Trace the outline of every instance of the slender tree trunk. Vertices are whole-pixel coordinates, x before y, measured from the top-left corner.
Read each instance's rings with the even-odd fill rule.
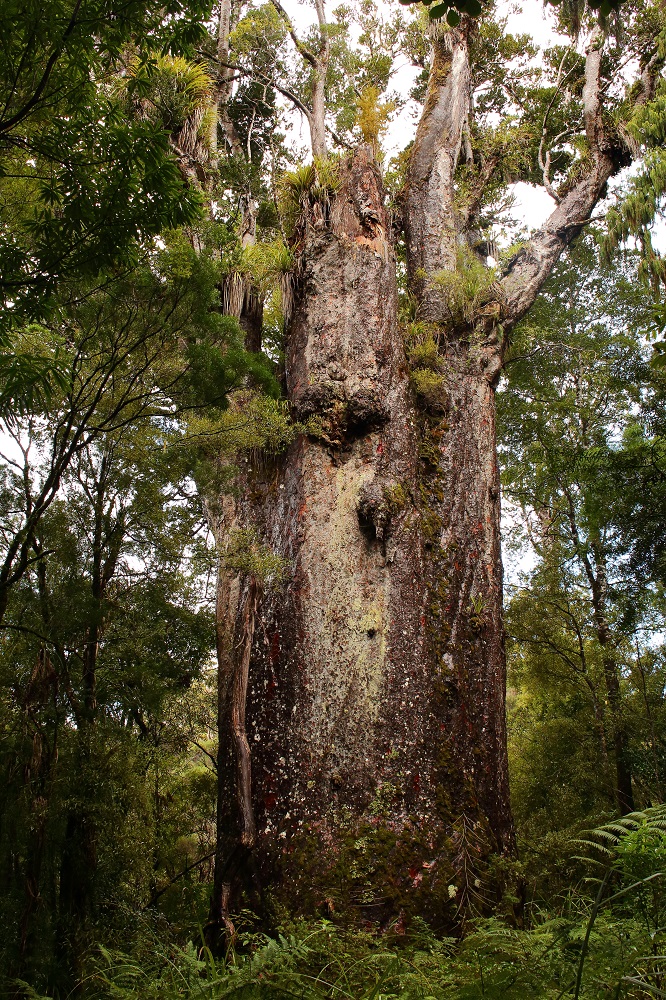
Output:
[[[53,729],[49,740],[42,713],[44,708],[53,697],[58,682],[49,656],[45,649],[41,649],[22,701],[22,707],[25,714],[25,738],[31,742],[31,754],[23,769],[23,779],[29,810],[30,820],[25,853],[24,872],[25,902],[19,922],[19,945],[16,965],[12,972],[16,979],[24,979],[39,945],[39,937],[37,927],[42,900],[42,872],[45,854],[47,824],[49,816],[50,795],[54,764],[57,758],[57,729]]]
[[[239,323],[245,334],[245,349],[252,352],[261,352],[262,346],[264,303],[262,294],[251,279],[245,276],[243,299],[239,317]],[[256,213],[257,207],[252,195],[248,194],[243,200],[243,215],[241,241],[243,247],[254,245],[256,241]]]
[[[98,773],[95,761],[98,717],[97,684],[99,645],[103,635],[104,607],[110,582],[114,576],[124,535],[122,513],[116,514],[116,521],[112,525],[107,489],[113,464],[113,452],[111,446],[103,455],[94,476],[94,523],[90,588],[89,620],[85,631],[82,658],[82,694],[76,716],[76,746],[78,779],[84,789]],[[88,927],[97,907],[96,889],[99,832],[94,810],[89,807],[93,795],[80,794],[77,801],[69,807],[60,871],[59,914],[59,948],[71,981],[79,990],[81,965],[87,943]]]
[[[218,145],[218,131],[221,127],[226,142],[232,155],[239,158],[243,156],[243,148],[228,113],[228,105],[232,91],[234,74],[228,65],[230,58],[229,39],[231,28],[232,0],[219,0],[217,40],[217,76],[215,81],[214,96],[216,113],[212,122],[210,139],[211,163],[214,168],[218,167],[219,160]]]
[[[318,23],[319,33],[317,50],[311,49],[299,38],[289,17],[279,0],[270,0],[284,23],[300,56],[310,68],[311,106],[307,107],[291,93],[287,94],[307,119],[310,132],[311,148],[315,160],[326,158],[328,152],[326,140],[326,80],[330,59],[330,42],[325,13],[325,0],[314,0]]]
[[[590,552],[581,540],[576,519],[574,498],[567,492],[569,527],[572,540],[588,581],[597,638],[600,645],[605,687],[610,720],[615,770],[615,783],[614,794],[618,809],[624,814],[634,810],[629,739],[621,689],[621,669],[615,654],[612,630],[608,620],[607,605],[608,587],[605,550],[599,536],[591,543]]]
[[[619,668],[615,657],[609,654],[606,646],[602,656],[607,695],[613,729],[613,743],[616,768],[616,796],[618,808],[622,814],[633,812],[635,806],[632,785],[632,771],[629,750],[629,741],[620,686]]]
[[[79,803],[68,810],[60,862],[58,912],[56,935],[56,951],[59,961],[62,986],[65,992],[79,993],[82,987],[82,962],[88,943],[88,925],[94,913],[94,889],[97,866],[98,833],[94,817],[82,802],[86,798],[85,791],[79,791],[81,798]],[[86,720],[76,734],[77,775],[84,790],[95,767],[91,762],[93,727]]]
[[[603,556],[598,546],[595,547],[596,574],[591,579],[592,600],[598,641],[601,647],[605,686],[611,723],[616,775],[615,795],[618,808],[622,813],[632,812],[634,808],[631,765],[625,707],[623,703],[620,680],[620,667],[614,654],[612,636],[606,613],[606,594],[607,590],[606,573]]]
[[[315,158],[325,158],[328,152],[326,138],[325,116],[326,112],[326,97],[325,93],[326,79],[330,58],[330,44],[325,14],[325,7],[324,0],[315,0],[315,6],[318,20],[319,32],[319,45],[316,61],[313,65],[312,72],[312,110],[309,122],[310,126],[312,151]]]

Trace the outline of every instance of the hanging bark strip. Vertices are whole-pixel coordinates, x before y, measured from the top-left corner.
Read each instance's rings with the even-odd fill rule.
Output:
[[[231,917],[231,902],[239,880],[247,884],[252,878],[250,855],[255,843],[256,831],[252,801],[252,767],[251,752],[245,727],[246,703],[251,650],[254,631],[257,603],[261,590],[253,576],[248,583],[242,611],[243,628],[240,640],[235,650],[230,705],[225,702],[225,718],[220,730],[223,734],[229,723],[232,739],[232,748],[235,767],[235,792],[238,826],[235,831],[225,830],[226,836],[219,839],[217,849],[225,854],[216,858],[213,894],[208,924],[205,933],[206,940],[215,951],[220,951],[223,943],[225,950],[234,943],[236,931]],[[218,795],[218,815],[224,816],[225,811]],[[220,796],[230,789],[219,783]]]
[[[224,544],[237,520],[236,503],[227,495],[220,503],[204,505],[218,548],[218,561],[216,597],[217,715],[218,730],[216,840],[214,879],[208,921],[204,929],[204,940],[214,954],[223,954],[235,938],[235,928],[229,911],[233,894],[238,895],[238,884],[252,882],[250,854],[254,846],[256,830],[252,801],[252,762],[245,721],[248,681],[257,605],[262,590],[253,575],[244,584],[241,576],[226,566]],[[239,629],[235,624],[238,616]]]
[[[240,844],[249,850],[254,846],[256,831],[252,801],[251,762],[251,753],[245,726],[247,694],[251,654],[259,590],[256,579],[251,576],[244,601],[243,616],[243,626],[237,667],[234,672],[232,691],[230,720],[237,765],[237,792],[240,817]]]

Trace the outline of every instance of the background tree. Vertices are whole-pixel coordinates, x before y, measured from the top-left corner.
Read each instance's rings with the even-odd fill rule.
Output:
[[[151,732],[163,717],[173,693],[186,691],[208,663],[212,626],[209,610],[194,608],[202,596],[183,555],[193,547],[192,528],[196,510],[173,484],[173,468],[167,465],[158,430],[127,425],[100,444],[82,448],[62,478],[60,495],[39,522],[33,543],[40,557],[13,591],[4,625],[2,668],[5,688],[13,694],[5,715],[3,861],[8,926],[19,926],[19,941],[6,941],[10,972],[19,977],[45,975],[60,989],[69,988],[81,978],[81,962],[100,922],[117,923],[114,913],[153,890],[164,864],[158,826],[162,809]]]
[[[516,329],[507,364],[506,390],[500,393],[500,433],[504,490],[524,518],[525,536],[537,564],[511,592],[507,612],[512,680],[516,701],[511,712],[516,810],[521,828],[530,839],[587,820],[613,808],[623,812],[662,797],[663,752],[662,651],[658,640],[663,620],[663,600],[657,577],[638,571],[633,557],[641,528],[627,503],[629,455],[634,441],[644,441],[643,417],[659,394],[659,375],[650,365],[645,333],[651,326],[651,302],[636,279],[637,254],[611,267],[600,265],[594,239],[580,240],[568,261],[561,261],[527,320]],[[558,788],[558,806],[552,800],[552,788]],[[641,464],[631,467],[640,482]]]

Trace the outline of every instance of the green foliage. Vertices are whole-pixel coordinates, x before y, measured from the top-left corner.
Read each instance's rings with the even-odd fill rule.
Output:
[[[188,53],[205,34],[199,18],[206,16],[208,6],[176,1],[167,7],[142,3],[54,2],[3,5],[0,19],[3,58],[0,70],[0,300],[0,409],[46,405],[63,382],[63,370],[55,357],[49,370],[46,354],[37,344],[26,353],[31,320],[52,324],[63,304],[90,292],[93,282],[102,287],[132,269],[145,254],[148,241],[167,227],[193,223],[201,213],[200,196],[184,186],[164,128],[175,129],[173,114],[165,125],[163,96],[177,77],[180,102],[202,97],[195,70],[180,57],[166,56],[166,51]],[[122,75],[144,93],[143,110],[148,106],[149,78],[153,83],[153,111],[160,103],[160,114],[130,114],[118,76]],[[189,105],[180,108],[181,117],[188,113]]]
[[[251,356],[240,346],[227,346],[223,348],[214,344],[203,342],[189,344],[185,353],[187,368],[183,381],[181,397],[187,406],[227,408],[229,392],[239,387],[248,376],[268,394],[274,397],[279,396],[279,388],[274,377],[271,364],[261,355]],[[241,338],[238,323],[233,317],[220,317],[220,328],[228,331],[227,344],[238,344]]]
[[[444,407],[446,400],[446,383],[444,378],[440,373],[424,368],[418,368],[411,373],[410,380],[417,395],[430,408]]]
[[[442,939],[417,920],[411,927],[391,926],[381,937],[362,931],[347,931],[326,920],[314,925],[299,921],[287,925],[275,938],[243,930],[225,962],[215,963],[205,951],[198,956],[192,947],[176,949],[146,935],[151,944],[134,955],[103,949],[89,957],[86,982],[90,998],[182,997],[186,998],[243,996],[251,998],[299,996],[311,1000],[323,1000],[331,995],[366,1000],[382,997],[398,1000],[478,1000],[482,998],[552,1000],[568,996],[596,1000],[607,996],[634,997],[659,994],[662,932],[647,919],[641,900],[645,894],[660,893],[660,845],[644,833],[658,829],[650,817],[630,827],[624,824],[615,838],[608,878],[596,880],[590,893],[573,890],[552,916],[537,915],[529,928],[518,928],[495,918],[476,920],[462,940]],[[625,859],[640,856],[638,869]]]
[[[607,227],[601,242],[607,260],[616,248],[633,237],[638,243],[641,253],[640,277],[650,285],[659,298],[666,279],[663,260],[653,246],[652,229],[655,220],[660,214],[666,192],[666,160],[663,149],[666,132],[666,90],[661,79],[654,99],[638,106],[623,126],[632,143],[645,153],[640,169],[627,181],[618,203],[610,208],[607,218]],[[662,64],[666,56],[666,31],[661,24],[655,32],[656,57]]]
[[[409,356],[410,366],[414,369],[422,369],[437,372],[442,368],[443,361],[436,343],[432,336],[428,336],[426,339],[416,343],[409,352]]]
[[[56,392],[65,389],[67,381],[66,371],[61,366],[59,344],[54,342],[48,329],[36,323],[27,323],[13,340],[10,350],[0,350],[0,418],[16,413],[22,415],[31,412],[35,413],[47,408]]]
[[[318,205],[325,209],[340,185],[338,160],[334,156],[299,167],[295,170],[286,172],[281,179],[279,205],[287,232],[292,232],[302,214]]]
[[[562,840],[618,811],[619,760],[638,804],[663,800],[666,707],[663,697],[663,650],[660,639],[664,610],[655,545],[660,476],[646,467],[661,451],[649,431],[661,406],[661,378],[649,367],[644,332],[651,325],[651,304],[635,274],[636,258],[623,267],[603,265],[592,240],[581,241],[558,268],[527,323],[516,329],[506,372],[511,394],[499,392],[499,422],[505,496],[520,512],[522,553],[529,542],[533,560],[510,585],[506,621],[509,643],[509,741],[513,804],[533,898],[542,906],[583,874],[573,863],[562,863]]]
[[[116,84],[121,94],[125,90],[131,112],[152,124],[156,131],[166,131],[181,151],[202,161],[209,151],[210,139],[216,120],[212,101],[213,83],[202,65],[190,62],[181,57],[166,56],[160,55],[146,64],[135,59],[130,68],[130,73]]]
[[[173,847],[165,839],[170,799],[175,793],[182,769],[193,764],[190,741],[201,733],[189,692],[208,664],[215,629],[202,584],[193,533],[199,516],[194,506],[183,503],[182,485],[161,444],[165,433],[157,424],[129,422],[99,443],[81,449],[60,476],[60,493],[34,527],[33,550],[38,556],[11,593],[5,616],[0,664],[0,713],[4,739],[0,754],[3,782],[0,851],[21,860],[4,884],[3,919],[18,927],[34,880],[58,902],[49,908],[28,906],[25,936],[6,938],[0,960],[7,970],[66,992],[77,979],[91,926],[105,926],[106,940],[124,930],[127,916],[149,900],[156,885],[188,861],[189,848],[176,840],[188,831],[197,843],[197,828],[210,831],[211,797],[201,798],[201,810],[187,827],[181,809]]]
[[[5,304],[12,301],[11,312],[4,311],[5,324],[24,314],[42,318],[57,287],[68,281],[99,274],[104,268],[132,264],[142,240],[159,232],[163,227],[194,221],[200,210],[199,199],[184,187],[161,124],[127,119],[111,85],[128,46],[134,49],[138,66],[150,62],[150,49],[185,49],[204,34],[198,20],[207,8],[175,2],[165,14],[163,6],[139,3],[75,5],[56,1],[45,4],[4,4],[0,24],[4,55],[0,83],[0,102],[4,108],[0,122],[0,184],[2,209],[0,234],[1,290]]]
[[[460,23],[461,15],[466,15],[473,18],[481,16],[484,12],[484,4],[478,0],[433,0],[429,0],[425,5],[428,9],[430,20],[439,22],[444,17],[448,26],[455,29]],[[548,0],[552,5],[556,7],[563,3],[563,20],[574,34],[578,34],[585,5],[584,0]],[[587,0],[589,10],[593,12],[598,11],[602,24],[613,11],[617,11],[625,0]],[[399,0],[403,5],[410,5],[419,2],[419,0]]]
[[[235,529],[229,534],[224,554],[225,566],[234,571],[254,578],[264,588],[275,587],[285,580],[289,572],[289,567],[286,561],[271,551],[271,549],[261,543],[253,529]]]
[[[357,124],[361,131],[363,141],[371,145],[376,155],[379,155],[380,140],[387,130],[390,122],[390,118],[396,106],[394,101],[380,102],[381,91],[378,87],[370,85],[364,89],[358,98],[358,111]]]
[[[433,283],[445,292],[447,304],[453,323],[471,324],[474,320],[480,307],[489,300],[496,277],[495,270],[486,266],[473,251],[466,247],[460,247],[457,252],[456,269],[441,271],[433,276]]]

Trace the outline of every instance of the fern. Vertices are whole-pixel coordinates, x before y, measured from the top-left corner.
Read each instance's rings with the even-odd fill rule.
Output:
[[[620,845],[623,838],[641,829],[658,831],[666,836],[666,803],[640,811],[636,811],[586,832],[587,837],[574,839],[574,843],[587,847],[594,851],[600,851],[606,854],[611,853]]]

